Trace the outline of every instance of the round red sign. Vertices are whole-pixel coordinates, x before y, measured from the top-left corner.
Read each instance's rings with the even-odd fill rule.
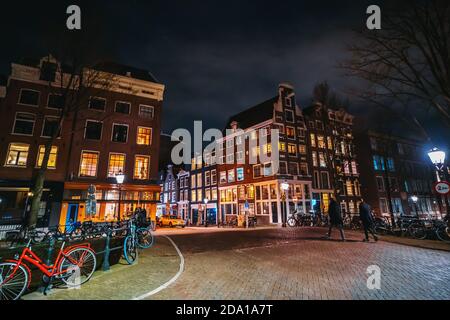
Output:
[[[442,195],[446,195],[450,193],[450,183],[449,183],[445,181],[442,181],[435,184],[434,189],[437,193]]]

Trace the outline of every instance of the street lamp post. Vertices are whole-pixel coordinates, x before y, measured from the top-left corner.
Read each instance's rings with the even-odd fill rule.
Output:
[[[115,176],[117,184],[118,184],[119,190],[119,199],[118,206],[117,221],[120,222],[120,216],[121,198],[121,187],[124,181],[125,177],[125,176],[121,170],[115,175]]]
[[[204,226],[207,227],[208,225],[207,209],[207,205],[209,201],[209,199],[208,198],[204,198]]]
[[[281,188],[283,192],[282,195],[282,200],[284,200],[285,204],[284,203],[285,209],[282,213],[282,226],[283,228],[287,227],[287,223],[288,205],[288,195],[289,185],[286,181],[281,184]]]
[[[23,225],[25,226],[27,222],[27,216],[29,201],[30,198],[34,196],[33,191],[32,193],[31,191],[27,193],[26,202],[25,201],[25,206],[23,214],[22,221]]]
[[[415,195],[411,196],[412,203],[413,202],[417,217],[419,217],[419,213],[417,204],[418,200],[418,197]]]
[[[447,179],[447,175],[445,163],[446,157],[446,153],[438,148],[435,147],[427,153],[433,165],[435,166],[436,170],[436,176],[437,182],[441,182],[443,180]],[[438,200],[442,201],[443,197],[445,197],[445,203],[447,210],[447,216],[449,216],[450,214],[450,204],[448,199],[448,195],[444,196],[438,196]]]

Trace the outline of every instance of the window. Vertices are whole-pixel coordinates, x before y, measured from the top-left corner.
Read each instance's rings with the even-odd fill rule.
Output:
[[[137,134],[137,144],[140,145],[151,145],[152,141],[152,130],[151,128],[143,127],[138,127]]]
[[[316,120],[316,128],[319,130],[324,130],[324,127],[322,122],[318,120]]]
[[[58,148],[57,146],[52,146],[47,164],[47,168],[54,169],[56,168],[56,164]],[[45,146],[40,144],[38,152],[37,162],[36,166],[39,168],[41,167],[43,162],[45,150]]]
[[[388,209],[387,200],[384,198],[380,198],[380,209],[381,213],[385,213],[384,214],[389,212]]]
[[[400,155],[404,155],[405,152],[404,151],[403,144],[399,143],[397,143],[398,152]]]
[[[273,174],[272,166],[271,163],[267,163],[263,165],[263,171],[264,169],[263,173],[265,177],[272,176]]]
[[[299,153],[304,155],[305,154],[307,153],[306,149],[306,145],[299,145]]]
[[[237,171],[237,181],[243,181],[244,179],[244,168],[237,168],[236,173]]]
[[[47,106],[48,108],[57,109],[63,109],[64,105],[64,103],[63,96],[60,94],[49,94],[48,97]]]
[[[102,126],[103,126],[102,122],[91,120],[87,120],[86,122],[85,135],[85,139],[94,140],[101,140],[102,132]]]
[[[329,176],[328,172],[321,172],[322,189],[330,189]]]
[[[196,197],[197,193],[196,190],[192,190],[191,193],[191,200],[192,202],[196,202]]]
[[[220,171],[220,184],[223,184],[227,182],[227,175],[226,171],[222,171],[221,173]]]
[[[290,156],[297,156],[297,148],[295,144],[288,144],[288,152]]]
[[[285,97],[285,104],[287,107],[291,107],[292,106],[292,102],[290,97]]]
[[[139,156],[135,156],[135,158],[134,179],[140,180],[144,180],[148,179],[149,175],[150,163],[150,157],[141,155]]]
[[[355,181],[354,184],[355,194],[356,196],[360,196],[361,194],[360,189],[360,185],[358,181]]]
[[[124,143],[128,142],[127,141],[128,135],[128,125],[118,124],[113,124],[113,128],[112,139],[113,142]]]
[[[317,144],[318,148],[324,149],[326,148],[324,136],[318,135],[317,138]]]
[[[384,181],[383,177],[379,176],[377,176],[376,179],[378,191],[383,192],[385,191]]]
[[[217,195],[218,197],[217,193],[217,189],[212,188],[214,189],[211,190],[211,200],[217,200]]]
[[[318,171],[314,171],[314,178],[315,188],[321,189],[320,188],[320,178],[319,173]]]
[[[325,159],[324,153],[320,152],[319,155],[319,157],[320,167],[325,168],[327,167]]]
[[[132,105],[128,102],[123,102],[117,101],[115,105],[115,112],[117,113],[126,114],[130,114],[131,106]]]
[[[82,177],[96,177],[97,175],[97,169],[99,158],[99,154],[98,152],[90,151],[82,151],[81,155],[80,168],[79,176]]]
[[[146,119],[150,119],[150,120],[154,118],[154,107],[152,106],[140,105],[139,108],[139,117]]]
[[[106,103],[106,99],[97,97],[91,97],[89,101],[89,109],[91,109],[99,111],[105,111]]]
[[[392,158],[387,158],[387,166],[389,171],[391,172],[395,172],[395,170],[394,159]]]
[[[125,154],[114,153],[110,153],[109,157],[108,172],[108,177],[114,177],[120,172],[124,173],[125,171]]]
[[[356,161],[352,161],[351,163],[352,169],[352,173],[355,175],[359,174],[358,173]]]
[[[347,195],[349,196],[353,196],[354,194],[352,181],[351,180],[347,180],[346,183],[346,187]]]
[[[191,176],[191,188],[196,188],[196,176],[195,174]]]
[[[196,175],[197,177],[197,188],[201,188],[202,186],[202,174],[200,173]]]
[[[28,144],[16,143],[11,143],[9,146],[5,165],[8,166],[13,166],[26,167],[29,150],[29,146]]]
[[[216,185],[217,183],[217,175],[216,170],[212,170],[211,173],[211,185]]]
[[[301,129],[302,128],[297,128],[297,137],[300,139],[304,139],[305,137],[305,130]]]
[[[203,200],[202,189],[197,189],[197,201],[200,202]]]
[[[329,136],[327,138],[327,145],[329,150],[332,150],[333,148],[332,138]]]
[[[52,117],[45,117],[41,136],[44,137],[53,137],[53,136],[58,128],[59,124],[58,118]],[[60,133],[57,135],[60,136]]]
[[[286,130],[286,135],[288,139],[295,139],[295,129],[292,127],[288,127],[287,125]]]
[[[312,147],[316,147],[316,145],[315,134],[310,134],[311,145]]]
[[[383,157],[375,155],[374,157],[373,155],[373,165],[375,170],[379,171],[383,171],[385,170],[384,159]]]
[[[376,151],[378,147],[376,138],[372,137],[370,139],[371,149],[375,151]]]
[[[298,163],[293,162],[289,162],[289,168],[288,166],[289,174],[292,175],[297,176],[298,174]]]
[[[309,171],[308,168],[308,164],[306,163],[300,163],[300,175],[305,176],[307,176]]]
[[[38,106],[39,102],[40,92],[38,91],[26,89],[21,89],[20,94],[19,100],[19,104],[34,106]]]
[[[286,152],[286,143],[284,142],[279,142],[279,152]]]
[[[260,178],[261,176],[261,165],[254,165],[253,168],[253,177],[256,178]]]
[[[234,182],[235,180],[235,172],[233,168],[232,170],[228,170],[228,182]]]
[[[285,110],[285,112],[286,122],[293,123],[294,121],[294,112],[290,110]]]
[[[314,167],[318,167],[318,161],[317,154],[316,152],[312,152],[312,156],[313,164]]]
[[[205,173],[205,186],[210,186],[211,184],[211,173],[212,172],[208,171],[206,172]]]
[[[28,135],[33,135],[34,125],[35,125],[36,117],[34,114],[24,113],[17,112],[19,113],[16,113],[13,131],[13,134]]]
[[[287,162],[283,161],[279,163],[279,174],[284,175],[288,174]]]

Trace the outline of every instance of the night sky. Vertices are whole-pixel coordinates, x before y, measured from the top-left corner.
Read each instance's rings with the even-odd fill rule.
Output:
[[[173,129],[192,126],[193,120],[203,120],[205,127],[223,128],[228,117],[276,95],[279,82],[290,82],[295,86],[299,103],[304,107],[310,105],[312,90],[315,84],[327,80],[333,89],[344,94],[349,87],[356,85],[355,81],[344,77],[343,72],[336,67],[338,63],[347,57],[345,47],[352,39],[352,29],[365,27],[366,20],[366,7],[371,4],[383,5],[383,1],[225,1],[186,0],[182,1],[60,1],[54,3],[47,1],[16,1],[1,9],[0,18],[3,44],[0,51],[0,73],[8,74],[10,62],[25,57],[44,55],[48,50],[48,35],[59,28],[65,28],[65,10],[68,4],[80,4],[83,17],[95,20],[95,26],[82,26],[98,35],[100,39],[89,45],[99,48],[105,57],[126,64],[150,70],[159,81],[166,85],[163,119],[163,130],[170,133]],[[448,131],[443,126],[433,125],[432,136],[438,144],[450,139]],[[374,108],[357,101],[351,100],[352,112],[366,116],[375,112]],[[433,115],[425,115],[424,122],[436,124]]]

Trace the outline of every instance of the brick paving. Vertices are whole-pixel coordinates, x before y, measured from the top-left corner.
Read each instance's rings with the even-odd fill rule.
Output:
[[[450,299],[450,252],[413,247],[383,241],[376,243],[361,243],[361,233],[347,232],[348,242],[327,241],[320,238],[326,233],[324,229],[311,228],[289,229],[270,228],[257,230],[193,229],[157,231],[157,234],[169,234],[179,247],[185,259],[185,271],[174,284],[148,299],[192,299],[196,300],[211,299],[346,299]],[[116,266],[112,272],[100,273],[80,290],[56,290],[47,297],[37,294],[28,295],[26,299],[130,299],[156,288],[177,273],[180,259],[171,245],[165,238],[158,237],[156,246],[144,252],[137,266]],[[378,265],[382,271],[381,290],[369,290],[366,285],[367,277],[366,270],[369,265]]]

